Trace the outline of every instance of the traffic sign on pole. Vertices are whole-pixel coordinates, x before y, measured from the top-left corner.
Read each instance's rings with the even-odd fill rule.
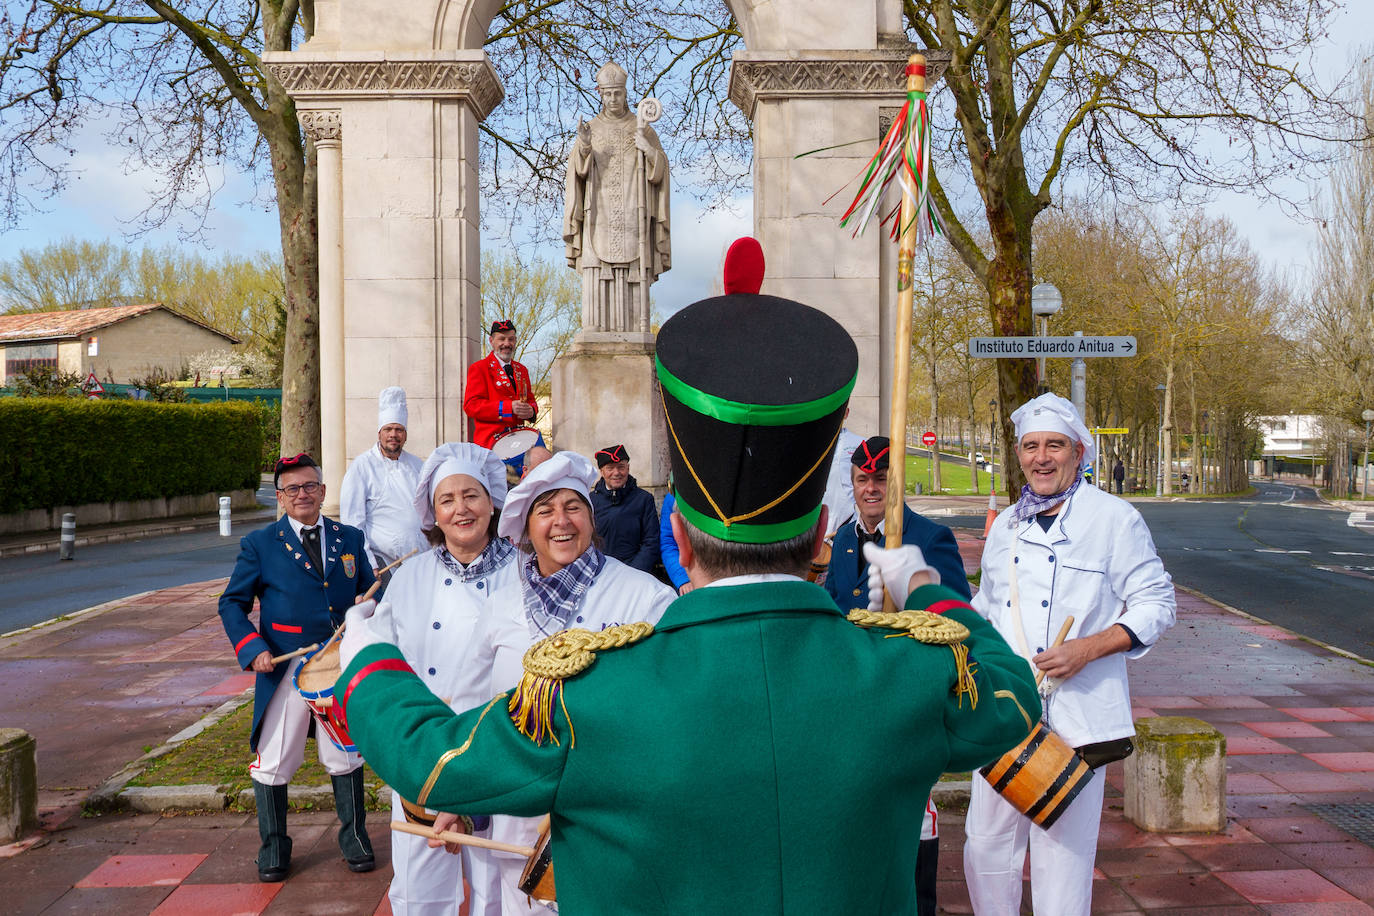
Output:
[[[93,371],[88,376],[83,386],[85,392],[89,398],[96,398],[105,393],[105,390],[101,384]]]
[[[970,356],[978,358],[1026,358],[1049,357],[1082,358],[1097,357],[1128,357],[1137,355],[1136,337],[1132,336],[1097,336],[1033,337],[976,337],[968,340],[968,351]]]
[[[922,436],[922,443],[927,447],[933,447],[937,441],[937,437],[934,431],[925,431]]]

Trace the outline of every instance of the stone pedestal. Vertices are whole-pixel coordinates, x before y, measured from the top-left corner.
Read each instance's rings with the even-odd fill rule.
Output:
[[[1136,826],[1146,831],[1169,833],[1211,832],[1224,830],[1226,822],[1225,738],[1218,730],[1202,720],[1186,717],[1153,717],[1136,720],[1136,752],[1124,762],[1124,814]]]
[[[654,368],[653,334],[581,331],[568,352],[554,363],[552,379],[553,448],[578,452],[590,458],[598,450],[609,445],[624,444],[629,453],[631,472],[640,487],[660,496],[666,487],[669,469],[666,426]]]
[[[26,731],[16,728],[0,728],[0,845],[11,843],[37,827],[36,741]]]

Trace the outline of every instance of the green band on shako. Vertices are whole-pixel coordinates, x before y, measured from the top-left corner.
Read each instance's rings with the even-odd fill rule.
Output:
[[[679,492],[676,496],[675,508],[696,528],[706,534],[731,542],[757,544],[778,542],[798,536],[815,527],[823,506],[818,504],[814,509],[798,519],[774,524],[754,524],[747,522],[739,522],[727,526],[717,517],[703,514],[686,503]]]
[[[737,425],[778,426],[800,425],[828,415],[843,407],[856,384],[857,373],[844,385],[832,394],[808,402],[777,405],[750,404],[726,399],[701,391],[673,375],[655,355],[655,362],[660,384],[665,391],[691,410],[723,422]]]

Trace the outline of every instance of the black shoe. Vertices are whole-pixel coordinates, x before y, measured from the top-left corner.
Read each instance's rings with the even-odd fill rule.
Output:
[[[272,866],[268,867],[259,867],[258,872],[259,881],[265,883],[274,883],[283,881],[287,876],[289,870],[289,866]]]
[[[366,854],[346,859],[347,865],[350,871],[356,873],[363,873],[373,871],[376,865],[375,860],[375,856],[371,854]]]

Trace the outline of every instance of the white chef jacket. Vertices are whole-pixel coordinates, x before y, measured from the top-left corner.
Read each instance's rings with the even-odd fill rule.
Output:
[[[420,521],[413,504],[423,463],[420,458],[404,451],[396,461],[382,455],[379,445],[375,445],[353,461],[343,477],[340,494],[340,520],[363,531],[368,555],[374,569],[403,556],[415,548],[425,549],[428,545],[420,529]],[[380,563],[374,550],[388,558]]]
[[[609,556],[568,623],[568,627],[599,631],[609,626],[642,621],[656,624],[677,593],[653,577]],[[523,676],[523,654],[535,642],[544,637],[526,617],[523,594],[523,575],[516,570],[516,583],[493,599],[494,614],[483,640],[491,657],[490,697],[513,688]],[[527,860],[510,853],[492,852],[500,868],[504,914],[540,914],[556,912],[518,892],[517,883]],[[495,815],[492,819],[492,840],[534,848],[542,818]],[[529,556],[522,553],[515,564],[523,564]]]
[[[856,514],[851,473],[851,459],[854,451],[865,439],[843,427],[839,435],[827,480],[827,485],[823,502],[829,511],[827,526],[830,532],[837,531],[843,523]]]
[[[1066,640],[1095,634],[1119,623],[1131,629],[1143,646],[1094,660],[1051,692],[1044,705],[1046,724],[1072,747],[1134,735],[1125,659],[1142,657],[1175,621],[1176,608],[1173,584],[1157,553],[1148,529],[1137,510],[1125,501],[1090,485],[1080,485],[1065,503],[1046,532],[1034,516],[1009,529],[1010,508],[997,515],[983,552],[981,583],[971,605],[994,626],[1012,648],[1028,658],[1048,648],[1067,616],[1076,618]],[[1018,588],[1020,616],[1026,645],[1022,646],[1012,615],[1010,580],[1013,568]]]

